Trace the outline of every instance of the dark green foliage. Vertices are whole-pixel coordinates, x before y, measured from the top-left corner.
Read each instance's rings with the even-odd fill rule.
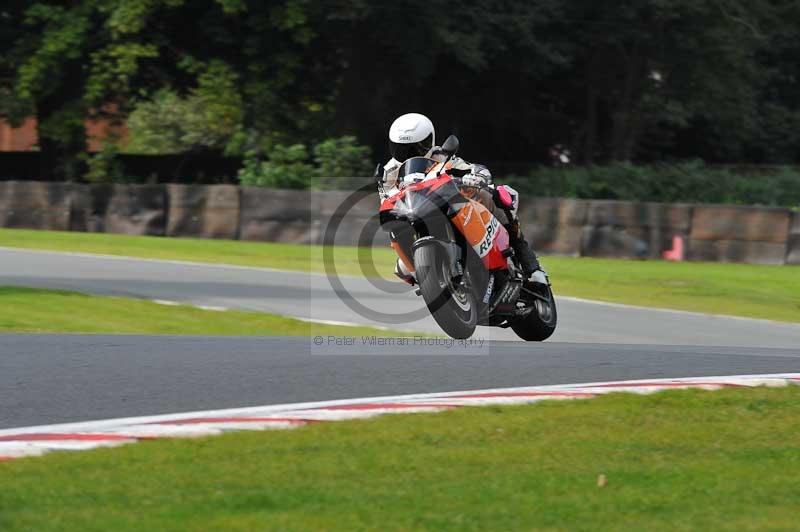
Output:
[[[297,178],[254,169],[261,155],[293,145],[314,146],[327,139],[353,135],[372,149],[375,159],[384,159],[387,125],[399,114],[415,110],[432,116],[441,139],[451,132],[460,136],[468,160],[548,164],[548,149],[558,143],[570,148],[576,163],[590,165],[594,174],[606,172],[591,165],[632,161],[638,163],[699,159],[711,163],[792,164],[800,158],[800,28],[800,3],[781,0],[625,0],[614,2],[541,0],[536,2],[415,0],[396,2],[281,0],[100,0],[9,2],[0,11],[0,114],[15,123],[33,113],[38,119],[45,175],[66,179],[82,178],[85,168],[85,118],[99,113],[111,102],[132,127],[131,151],[149,153],[210,150],[248,159],[243,173],[273,175],[267,182],[288,181],[287,186],[301,186]],[[624,166],[620,177],[574,177],[555,187],[608,196],[624,193],[668,198],[680,191],[717,190],[715,182],[696,187],[678,171],[675,184],[642,185],[635,168]],[[794,180],[770,174],[765,183],[708,175],[727,184],[714,198],[740,193],[775,203],[793,195]],[[323,174],[360,173],[362,155],[340,145],[330,149],[342,155],[334,164],[326,154],[283,154],[284,165],[315,164]]]
[[[120,149],[112,142],[106,141],[99,152],[87,157],[87,171],[84,178],[90,183],[123,183],[127,181],[122,164],[116,159]]]
[[[800,170],[792,167],[780,167],[756,169],[704,165],[700,160],[677,163],[663,163],[648,165],[636,165],[629,163],[616,163],[583,167],[541,167],[532,171],[529,176],[511,176],[497,181],[509,184],[521,192],[536,196],[607,199],[638,201],[702,203],[753,204],[772,206],[800,207]]]
[[[239,174],[241,185],[299,189],[315,188],[320,189],[352,189],[364,184],[370,171],[370,149],[357,143],[356,137],[347,136],[328,139],[316,145],[313,150],[313,166],[309,161],[309,152],[305,145],[301,144],[286,146],[279,144],[270,149],[266,158],[260,157],[257,150],[250,151],[245,157],[243,167]]]
[[[359,179],[370,175],[375,170],[371,167],[370,148],[359,144],[354,136],[345,136],[340,138],[328,139],[318,144],[314,149],[314,162],[317,168],[320,188],[331,189],[353,189],[367,180]]]
[[[236,87],[236,76],[227,65],[217,62],[205,67],[198,78],[198,86],[193,88],[183,97],[170,90],[162,90],[155,93],[151,99],[139,102],[129,116],[128,123],[130,139],[125,151],[130,153],[153,154],[179,153],[202,149],[222,150],[227,147],[233,137],[242,128],[243,101]]]
[[[293,189],[308,189],[315,180],[314,168],[308,162],[308,153],[306,147],[301,144],[285,146],[279,144],[274,147],[268,160],[261,160],[253,155],[245,158],[243,167],[239,174],[239,178],[242,185]]]

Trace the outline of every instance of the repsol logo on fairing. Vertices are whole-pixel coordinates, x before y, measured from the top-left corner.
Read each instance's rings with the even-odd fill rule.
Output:
[[[482,258],[488,253],[492,246],[494,236],[497,230],[499,223],[497,219],[493,217],[489,225],[486,229],[486,234],[483,240],[480,244],[477,251],[479,256]]]

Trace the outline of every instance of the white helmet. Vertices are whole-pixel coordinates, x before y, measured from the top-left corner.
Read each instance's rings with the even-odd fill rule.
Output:
[[[422,114],[414,113],[408,113],[397,118],[392,124],[389,131],[389,147],[392,157],[396,160],[402,162],[411,157],[423,156],[435,145],[435,130],[432,121]]]

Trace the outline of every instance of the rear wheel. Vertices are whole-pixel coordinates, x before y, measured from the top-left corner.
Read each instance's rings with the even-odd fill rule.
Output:
[[[450,268],[444,256],[444,251],[440,246],[428,244],[420,247],[414,251],[414,262],[421,295],[433,317],[445,333],[453,338],[460,339],[469,338],[474,332],[477,322],[477,310],[473,293],[463,284],[457,284],[453,282],[450,273]]]
[[[516,320],[512,323],[511,327],[520,338],[527,341],[543,341],[550,337],[555,331],[557,324],[557,311],[554,296],[549,285],[528,282],[524,285],[521,298],[525,300],[532,308],[531,312],[524,317]]]

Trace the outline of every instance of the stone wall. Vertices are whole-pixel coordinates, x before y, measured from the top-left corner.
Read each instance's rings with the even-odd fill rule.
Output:
[[[789,231],[787,247],[787,252],[786,263],[796,265],[800,264],[800,212],[793,212],[792,221]]]
[[[792,213],[788,209],[770,208],[757,208],[737,206],[698,206],[693,209],[692,224],[688,249],[688,258],[692,260],[759,263],[766,264],[783,264],[787,256],[789,229]]]
[[[76,198],[80,198],[83,192],[80,186],[66,183],[24,182],[0,182],[0,227],[25,228],[66,231],[71,229],[71,223],[73,206],[76,202]]]
[[[234,239],[239,238],[241,199],[238,187],[230,185],[211,186],[170,184],[166,186],[167,203],[166,236],[177,236],[207,238]]]
[[[378,196],[341,191],[300,191],[214,185],[93,185],[0,181],[0,226],[5,227],[183,237],[216,238],[318,244],[328,241],[340,245],[387,245],[388,237],[377,225]],[[780,264],[800,264],[800,213],[788,209],[736,206],[672,204],[544,198],[523,198],[520,215],[526,235],[540,253],[576,256],[643,258],[660,258],[676,236],[685,238],[688,260]]]

